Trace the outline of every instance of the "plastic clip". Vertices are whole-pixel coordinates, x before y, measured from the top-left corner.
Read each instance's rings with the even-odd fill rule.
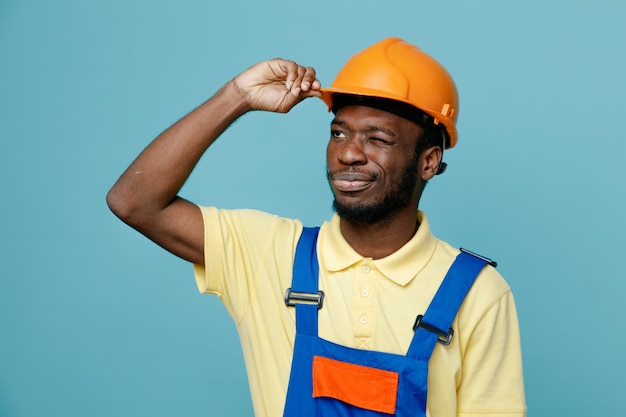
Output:
[[[429,324],[422,320],[424,315],[418,315],[415,322],[412,329],[416,332],[417,328],[422,328],[427,331],[437,334],[438,338],[437,342],[441,343],[447,347],[451,342],[454,332],[451,327],[447,332]]]
[[[321,309],[323,305],[324,295],[323,291],[319,291],[316,293],[309,293],[293,291],[289,287],[285,294],[285,304],[288,306],[294,306],[298,303],[316,305],[318,309]]]
[[[491,259],[478,254],[463,248],[460,248],[460,252],[461,251],[468,254],[480,259],[484,261],[488,264],[495,268],[496,266],[497,268],[497,262]]]

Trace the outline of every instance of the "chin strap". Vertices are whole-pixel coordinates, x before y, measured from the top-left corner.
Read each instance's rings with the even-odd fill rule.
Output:
[[[446,136],[442,129],[442,138],[443,142],[442,144],[441,151],[442,153],[440,162],[437,171],[435,175],[439,175],[445,172],[445,171],[447,167],[447,163],[443,162],[443,155],[445,147],[446,141]]]

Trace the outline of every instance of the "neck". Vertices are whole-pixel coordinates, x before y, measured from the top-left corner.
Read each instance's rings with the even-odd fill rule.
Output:
[[[409,210],[405,210],[401,213],[398,213],[391,218],[372,223],[358,223],[350,222],[342,218],[340,220],[340,229],[343,236],[353,249],[362,256],[377,259],[383,258],[395,252],[407,243],[415,234],[419,226],[416,207],[413,207]]]

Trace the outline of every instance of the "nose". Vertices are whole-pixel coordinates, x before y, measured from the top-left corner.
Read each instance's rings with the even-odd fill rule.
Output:
[[[337,150],[337,159],[342,163],[346,165],[364,165],[367,161],[367,157],[363,149],[361,141],[356,138],[353,138],[342,143]]]

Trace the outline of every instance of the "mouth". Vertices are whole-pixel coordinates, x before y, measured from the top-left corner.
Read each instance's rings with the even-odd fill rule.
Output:
[[[375,179],[373,176],[365,174],[361,172],[347,172],[334,173],[330,173],[329,177],[334,189],[340,192],[352,193],[364,190],[371,186]]]

